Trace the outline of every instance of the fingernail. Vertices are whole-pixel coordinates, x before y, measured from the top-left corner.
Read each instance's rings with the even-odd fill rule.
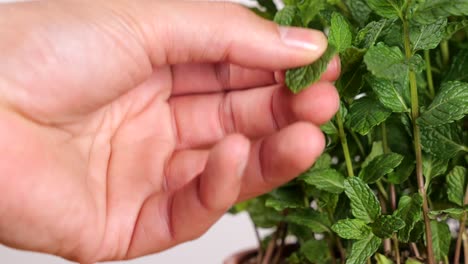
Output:
[[[296,48],[300,48],[313,51],[323,50],[327,44],[327,40],[324,34],[320,31],[301,28],[280,26],[279,28],[280,36],[283,42],[288,46]]]

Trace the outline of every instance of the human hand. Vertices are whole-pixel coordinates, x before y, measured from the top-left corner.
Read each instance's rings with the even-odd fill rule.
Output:
[[[85,263],[132,258],[160,251],[200,236],[236,202],[262,194],[290,180],[309,167],[324,149],[324,139],[318,126],[331,118],[339,107],[337,92],[331,83],[339,75],[339,60],[333,60],[322,80],[298,95],[293,95],[283,86],[281,70],[307,64],[318,58],[326,48],[326,39],[321,32],[302,29],[279,29],[275,24],[257,17],[248,10],[233,4],[177,1],[125,0],[119,1],[44,1],[0,5],[0,147],[4,153],[0,162],[0,242],[12,247],[49,253]]]

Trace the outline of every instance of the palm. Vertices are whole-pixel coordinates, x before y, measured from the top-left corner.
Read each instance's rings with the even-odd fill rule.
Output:
[[[48,39],[25,39],[34,46],[3,48],[2,58],[13,53],[13,66],[1,68],[0,83],[9,88],[0,101],[0,143],[9,155],[0,161],[2,198],[0,202],[0,241],[11,246],[57,254],[73,260],[92,261],[130,258],[159,251],[199,236],[221,216],[232,203],[261,194],[289,180],[308,167],[323,149],[323,139],[315,125],[300,122],[323,123],[332,116],[337,107],[335,90],[327,81],[335,80],[339,70],[332,67],[321,82],[297,96],[293,96],[276,81],[272,71],[254,70],[228,64],[186,64],[174,66],[156,65],[148,61],[148,57],[139,40],[121,34],[122,40],[111,38],[106,33],[80,26],[76,29],[85,40],[77,43],[75,38],[44,32]],[[249,157],[241,178],[237,177],[237,162],[242,153],[243,139],[227,136],[238,132],[252,141]],[[76,48],[71,54],[60,48],[70,45]],[[36,65],[26,74],[17,74],[31,65]],[[38,63],[30,63],[31,54],[41,54],[33,57]],[[91,45],[95,52],[86,52]]]

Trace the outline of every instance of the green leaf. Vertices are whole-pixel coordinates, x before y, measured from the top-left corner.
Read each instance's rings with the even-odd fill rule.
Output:
[[[346,121],[347,126],[351,128],[354,131],[364,135],[368,134],[372,129],[374,127],[385,121],[391,114],[392,112],[379,103],[378,101],[369,97],[365,97],[358,100],[354,101],[350,108],[350,112]]]
[[[286,217],[287,222],[307,227],[313,232],[318,233],[329,232],[331,225],[327,216],[327,215],[320,213],[316,211],[311,208],[305,209],[299,209],[291,210]]]
[[[264,228],[269,228],[276,227],[279,222],[283,221],[284,217],[279,212],[272,208],[265,206],[265,197],[260,197],[251,200],[247,209],[249,214],[256,226]]]
[[[322,75],[326,70],[329,63],[336,53],[336,49],[331,45],[329,45],[323,56],[319,59],[313,63],[309,65],[297,68],[292,69],[287,71],[285,79],[286,84],[293,93],[298,93],[320,79]]]
[[[424,50],[428,50],[436,48],[439,44],[444,38],[446,33],[447,22],[447,18],[440,18],[433,23],[426,25],[412,24],[410,28],[410,40],[413,51]]]
[[[363,239],[367,238],[370,234],[371,230],[364,221],[357,219],[343,219],[341,220],[340,220],[332,226],[332,230],[339,236],[342,238],[347,239],[357,239],[355,240]]]
[[[345,177],[341,173],[334,169],[328,168],[326,169],[313,169],[308,171],[301,175],[299,179],[307,183],[308,184],[312,185],[321,190],[327,191],[329,192],[338,194],[344,192],[344,183]]]
[[[444,39],[447,40],[451,39],[457,32],[463,29],[468,27],[468,20],[461,20],[463,21],[449,22],[448,24],[445,31]]]
[[[464,0],[426,0],[421,2],[417,9],[414,11],[414,15],[413,19],[419,23],[428,24],[432,23],[436,21],[441,17],[458,16],[468,15],[468,1]]]
[[[431,221],[430,226],[431,226],[432,234],[432,239],[433,245],[434,255],[437,261],[443,261],[448,255],[450,247],[451,237],[449,226],[444,222]]]
[[[357,22],[362,26],[367,22],[372,11],[368,5],[367,6],[366,0],[346,0],[346,3],[349,8],[351,14],[354,19]]]
[[[324,123],[326,124],[320,126],[321,131],[328,135],[333,135],[338,134],[338,129],[332,120],[328,121],[330,122]]]
[[[325,9],[326,5],[326,1],[324,0],[298,0],[296,4],[300,10],[300,16],[302,20],[303,25],[308,26],[310,22],[318,16],[321,11]]]
[[[441,125],[453,122],[462,118],[468,114],[468,83],[454,81],[443,83],[440,91],[426,111],[425,110],[417,121],[419,125],[428,127]]]
[[[385,256],[381,254],[377,253],[376,252],[375,259],[377,262],[377,264],[393,264],[393,261],[388,258]]]
[[[415,168],[415,162],[414,158],[410,157],[406,156],[408,157],[405,157],[400,165],[396,170],[388,175],[388,181],[391,183],[396,184],[400,184],[406,181],[411,175]]]
[[[408,66],[405,62],[405,58],[400,48],[398,47],[390,47],[385,45],[384,43],[380,42],[376,46],[372,46],[368,51],[364,57],[364,61],[367,66],[368,70],[375,76],[380,78],[391,79],[391,80],[400,78],[406,76],[408,70]]]
[[[314,164],[313,169],[325,169],[330,168],[330,167],[332,163],[332,158],[329,153],[324,153],[316,160]]]
[[[371,224],[372,230],[373,233],[377,236],[381,238],[389,238],[393,235],[392,234],[400,230],[405,226],[405,222],[400,218],[396,216],[390,215],[382,215],[377,218],[375,222]]]
[[[383,145],[382,141],[375,141],[372,143],[372,147],[371,150],[369,154],[365,159],[361,165],[363,167],[367,167],[370,162],[375,158],[378,156],[382,155],[384,153],[383,149]]]
[[[395,212],[394,215],[398,217],[404,221],[405,225],[398,233],[398,238],[405,243],[409,241],[410,239],[411,232],[414,228],[417,223],[422,220],[423,215],[421,210],[423,201],[421,196],[417,193],[411,197],[407,196],[402,196],[399,201],[398,208]]]
[[[463,145],[457,126],[453,124],[448,124],[435,127],[428,127],[422,126],[420,127],[421,141],[422,148],[426,151],[440,158],[448,159],[452,158],[457,155],[458,152],[463,151],[467,151],[468,148]]]
[[[384,176],[393,171],[397,167],[398,167],[403,160],[404,156],[396,153],[387,153],[376,157],[365,167],[360,171],[359,176],[365,182],[369,184],[374,183]]]
[[[394,112],[400,113],[403,112],[410,112],[407,99],[408,97],[408,78],[404,78],[403,80],[390,80],[369,76],[367,79],[374,92],[375,92],[380,102],[386,107]]]
[[[287,208],[299,208],[304,207],[304,204],[301,189],[296,186],[284,186],[273,191],[269,193],[265,203],[267,207],[270,207],[278,211],[281,211]]]
[[[384,19],[382,19],[378,21],[372,21],[358,32],[354,42],[356,46],[363,48],[368,48],[374,45],[380,35],[385,27],[390,23],[390,20]]]
[[[320,263],[324,262],[330,258],[330,255],[328,247],[326,240],[308,240],[308,241],[301,245],[300,252],[306,259],[312,263]]]
[[[367,0],[367,2],[370,8],[379,15],[383,17],[390,18],[397,18],[401,16],[402,1],[400,0]]]
[[[367,223],[373,222],[381,213],[381,208],[377,198],[373,192],[368,185],[363,182],[360,178],[356,177],[352,177],[347,179],[344,184],[345,188],[345,192],[351,203],[352,214],[358,219],[365,221]]]
[[[447,209],[432,211],[429,212],[429,217],[432,219],[437,220],[435,219],[440,219],[445,221],[447,217],[449,217],[457,220],[461,220],[465,212],[468,212],[468,209],[456,208],[449,208]]]
[[[352,42],[352,34],[350,26],[346,20],[341,14],[334,12],[332,15],[330,30],[329,37],[329,43],[335,47],[339,53],[341,53],[351,46]]]
[[[436,177],[441,175],[446,172],[448,165],[448,160],[446,159],[438,158],[428,154],[424,154],[426,155],[423,155],[423,175],[425,176],[426,180],[426,186],[428,186],[431,181]]]
[[[382,240],[374,235],[371,235],[365,239],[359,240],[353,243],[352,247],[351,252],[346,262],[346,264],[365,264],[368,258],[372,256],[379,248],[382,242]]]
[[[335,211],[337,204],[339,200],[339,196],[340,195],[327,192],[324,192],[320,194],[318,198],[318,202],[319,208],[325,208],[330,210],[333,212]]]
[[[415,259],[411,259],[411,258],[407,260],[406,260],[405,264],[423,264],[423,263]]]
[[[274,18],[274,22],[275,22],[280,25],[285,26],[301,26],[300,19],[298,15],[299,11],[298,7],[292,6],[286,6],[281,10],[277,12]]]
[[[460,166],[455,166],[451,172],[447,176],[447,189],[448,199],[452,202],[462,207],[464,204],[465,189],[467,174],[467,168]]]
[[[466,70],[468,67],[468,49],[461,49],[458,53],[458,54],[454,56],[453,61],[448,71],[445,75],[444,81],[468,81],[468,71]]]

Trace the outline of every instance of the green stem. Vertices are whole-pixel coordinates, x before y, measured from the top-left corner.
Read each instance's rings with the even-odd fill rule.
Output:
[[[442,61],[444,66],[447,66],[449,64],[450,60],[450,52],[448,42],[449,41],[445,40],[441,42],[440,46],[442,54]]]
[[[346,164],[348,175],[350,177],[354,177],[353,167],[347,140],[346,134],[344,128],[343,120],[340,111],[337,112],[336,118],[338,125],[339,131],[339,135],[341,140],[341,144],[342,146]]]
[[[454,256],[453,263],[459,263],[459,259],[460,259],[463,236],[466,231],[466,227],[467,215],[466,210],[463,214],[462,218],[459,223],[459,232],[458,237],[456,243],[455,251]],[[468,185],[465,192],[464,203],[464,205],[468,205]]]
[[[357,145],[360,152],[363,157],[367,156],[365,155],[365,151],[361,141],[355,132],[351,131],[351,134]]]
[[[392,240],[394,244],[394,250],[395,254],[396,264],[400,264],[401,262],[400,258],[399,242],[398,238],[396,234],[394,234],[392,238]]]
[[[431,264],[435,264],[433,245],[432,240],[432,231],[430,225],[430,220],[428,216],[429,211],[427,195],[426,193],[422,165],[422,153],[420,141],[420,130],[416,121],[419,116],[419,111],[418,90],[416,78],[416,73],[411,69],[409,73],[411,96],[411,111],[414,139],[414,148],[416,159],[416,173],[419,191],[423,199],[423,211],[426,235],[428,263]],[[409,25],[406,17],[403,22],[405,53],[406,57],[409,60],[413,55],[411,51]]]
[[[432,98],[434,98],[435,94],[434,84],[433,79],[431,61],[430,54],[429,50],[425,50],[424,53],[426,65],[426,73],[429,90],[430,96]]]
[[[376,183],[377,186],[380,192],[385,200],[386,201],[388,201],[389,197],[387,192],[382,184],[381,180],[378,180]]]

